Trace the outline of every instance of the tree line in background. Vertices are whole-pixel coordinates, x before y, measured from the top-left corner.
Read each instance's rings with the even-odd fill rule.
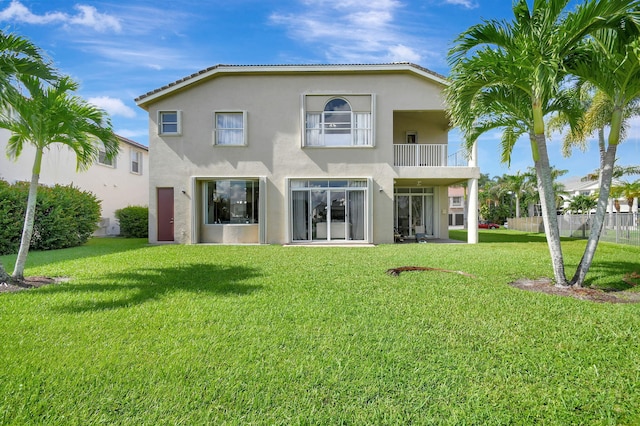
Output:
[[[598,244],[610,195],[618,144],[624,139],[626,124],[637,108],[640,92],[640,2],[636,0],[585,0],[570,9],[570,0],[537,0],[530,6],[526,0],[514,0],[512,20],[485,20],[462,33],[455,41],[448,57],[451,67],[450,84],[445,91],[452,124],[462,130],[468,150],[472,148],[480,136],[491,130],[501,129],[501,160],[509,164],[514,146],[522,136],[529,141],[547,242],[556,286],[583,286]],[[600,160],[598,198],[587,245],[573,278],[567,279],[556,212],[557,196],[553,186],[553,169],[549,162],[547,141],[548,132],[565,127],[564,153],[569,156],[573,147],[585,148],[587,139],[596,134],[598,138]]]
[[[40,49],[26,38],[0,31],[0,127],[11,131],[6,153],[11,159],[20,156],[25,145],[32,145],[35,149],[35,156],[33,160],[32,177],[30,181],[20,243],[16,263],[11,278],[0,263],[0,282],[12,281],[19,283],[24,280],[24,268],[34,233],[34,221],[37,210],[37,197],[42,159],[43,155],[55,144],[65,145],[75,153],[77,160],[77,170],[84,170],[94,163],[100,151],[105,151],[107,160],[114,158],[118,154],[119,145],[111,126],[110,118],[105,111],[89,103],[75,94],[79,87],[70,77],[61,75]]]
[[[541,216],[540,199],[535,171],[531,166],[525,173],[518,172],[514,175],[505,174],[491,178],[486,174],[482,174],[479,180],[479,200],[480,217],[485,220],[500,224],[505,222],[509,218]],[[553,193],[555,194],[555,209],[557,214],[570,213],[590,214],[597,206],[598,193],[590,194],[571,194],[558,179],[567,174],[568,170],[560,170],[551,167]],[[624,199],[630,212],[636,198],[640,198],[640,179],[632,181],[626,177],[640,174],[640,166],[630,166],[624,167],[616,166],[613,175],[615,179],[611,187],[610,196],[615,211],[621,213],[620,199]],[[583,177],[582,182],[597,180],[598,172]]]

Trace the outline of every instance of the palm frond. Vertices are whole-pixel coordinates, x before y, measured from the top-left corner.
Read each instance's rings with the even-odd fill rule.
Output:
[[[68,77],[64,77],[50,85],[45,85],[41,80],[31,76],[23,76],[20,81],[28,91],[28,96],[16,92],[11,93],[10,102],[13,108],[0,114],[0,128],[7,128],[12,134],[7,149],[10,156],[19,156],[26,142],[43,151],[54,144],[64,144],[75,152],[78,170],[86,169],[96,160],[101,149],[106,153],[107,158],[113,158],[118,154],[119,144],[112,130],[110,120],[106,112],[74,94],[78,87],[78,83]]]

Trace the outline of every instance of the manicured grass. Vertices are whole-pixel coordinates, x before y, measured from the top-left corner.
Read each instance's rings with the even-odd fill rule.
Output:
[[[0,294],[0,423],[5,424],[426,424],[637,424],[640,418],[640,305],[625,304],[609,305],[516,290],[506,284],[517,278],[551,276],[545,241],[513,231],[482,231],[479,245],[406,244],[361,248],[250,246],[148,246],[142,240],[96,239],[83,247],[52,252],[31,253],[26,275],[70,276],[71,281],[25,292]],[[624,274],[640,270],[640,248],[602,244],[596,256],[589,284],[607,287],[618,286]],[[478,278],[439,272],[406,272],[397,277],[386,276],[385,270],[409,264],[465,271]],[[575,267],[584,246],[584,241],[564,241],[566,261]],[[11,266],[15,257],[5,256],[2,263]]]

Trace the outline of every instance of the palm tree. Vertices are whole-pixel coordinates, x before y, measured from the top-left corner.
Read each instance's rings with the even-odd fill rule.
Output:
[[[623,181],[618,185],[612,186],[611,191],[611,195],[619,197],[623,197],[626,199],[629,209],[629,213],[631,213],[633,204],[635,199],[636,198],[640,197],[640,179],[633,182]]]
[[[580,194],[582,195],[577,195],[572,198],[568,206],[565,210],[572,213],[590,214],[592,209],[596,207],[597,201],[595,197],[591,195],[584,195]]]
[[[535,169],[530,166],[524,174],[526,180],[524,188],[524,199],[530,211],[529,215],[534,216],[533,206],[540,204],[540,196],[537,187],[537,181]],[[560,209],[564,203],[565,197],[569,195],[565,187],[562,183],[558,182],[558,178],[568,173],[568,170],[564,169],[558,169],[552,166],[551,169],[551,173],[553,193],[555,194],[555,208],[557,212]]]
[[[508,159],[515,143],[520,135],[528,134],[540,193],[545,231],[550,252],[556,285],[567,286],[555,206],[555,198],[546,142],[544,116],[554,111],[565,110],[571,123],[577,124],[576,98],[571,99],[562,90],[565,77],[565,62],[578,46],[591,34],[602,28],[613,27],[639,3],[635,0],[612,0],[604,1],[588,0],[571,12],[566,11],[569,0],[539,0],[534,2],[531,10],[526,0],[515,0],[513,6],[514,20],[510,22],[492,20],[473,26],[459,36],[449,54],[452,82],[446,93],[453,124],[463,131],[468,146],[473,145],[480,134],[498,127],[503,128],[503,160]],[[484,98],[493,98],[489,104]]]
[[[518,170],[515,175],[503,175],[502,188],[515,197],[515,217],[520,219],[520,201],[521,197],[524,193],[527,183],[525,174],[521,174]]]
[[[596,88],[601,99],[598,104],[600,109],[608,113],[609,133],[606,146],[600,146],[601,160],[598,204],[585,250],[571,283],[577,286],[582,286],[593,259],[600,237],[610,193],[616,158],[617,147],[623,139],[625,123],[629,110],[634,109],[640,94],[640,42],[637,24],[629,19],[620,19],[618,27],[599,30],[573,52],[566,64],[570,72],[579,78],[579,83],[586,82]]]
[[[26,38],[13,34],[8,34],[0,30],[0,96],[1,106],[6,106],[6,97],[9,92],[16,89],[15,85],[18,81],[18,77],[25,75],[40,78],[44,80],[51,81],[56,79],[56,73],[50,62],[46,59],[40,49]]]
[[[620,178],[624,176],[631,175],[640,175],[640,166],[622,166],[616,165],[613,167],[612,178]],[[599,168],[581,179],[583,181],[591,181],[598,180],[602,169]]]
[[[480,186],[479,195],[479,204],[482,205],[491,206],[495,206],[499,203],[500,199],[500,193],[498,183],[498,178],[494,177],[495,178],[485,180],[483,185]]]
[[[30,95],[24,96],[16,91],[9,93],[8,101],[13,109],[0,112],[0,127],[10,130],[12,134],[8,142],[8,155],[13,158],[18,157],[26,143],[32,144],[36,149],[21,242],[13,275],[15,280],[23,280],[23,274],[33,229],[38,184],[42,158],[45,150],[58,143],[66,146],[76,153],[78,171],[85,169],[95,161],[101,149],[105,151],[108,159],[115,157],[118,152],[118,142],[111,128],[110,120],[104,111],[74,95],[79,85],[68,77],[61,78],[53,84],[45,86],[41,80],[33,77],[22,77],[21,82]]]
[[[6,104],[8,93],[16,90],[13,85],[19,76],[25,75],[29,75],[47,80],[53,80],[55,77],[55,72],[49,62],[45,60],[43,55],[39,48],[26,39],[17,35],[9,34],[0,31],[0,109],[8,108]],[[10,277],[0,262],[0,282],[10,282]]]

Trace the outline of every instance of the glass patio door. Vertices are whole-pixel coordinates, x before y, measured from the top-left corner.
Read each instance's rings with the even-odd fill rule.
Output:
[[[343,240],[347,239],[347,223],[346,194],[345,190],[330,189],[316,190],[311,190],[312,201],[312,240],[323,241],[328,241]]]
[[[294,241],[303,241],[312,239],[311,238],[310,220],[309,222],[310,214],[310,205],[309,201],[310,195],[308,191],[294,191],[292,194],[292,237]]]
[[[394,199],[394,225],[397,231],[404,237],[413,237],[417,234],[424,234],[427,236],[434,236],[434,219],[433,215],[434,205],[433,193],[424,193],[424,190],[433,190],[430,188],[413,188],[412,191],[420,190],[420,193],[409,193],[409,189],[405,189],[399,188],[396,192],[406,192],[406,194],[397,193]]]
[[[349,181],[341,181],[341,187],[331,187],[331,184],[336,185],[333,181],[327,181],[327,188],[310,187],[293,187],[291,195],[292,241],[364,241],[366,234],[366,189],[360,186],[349,187]]]

